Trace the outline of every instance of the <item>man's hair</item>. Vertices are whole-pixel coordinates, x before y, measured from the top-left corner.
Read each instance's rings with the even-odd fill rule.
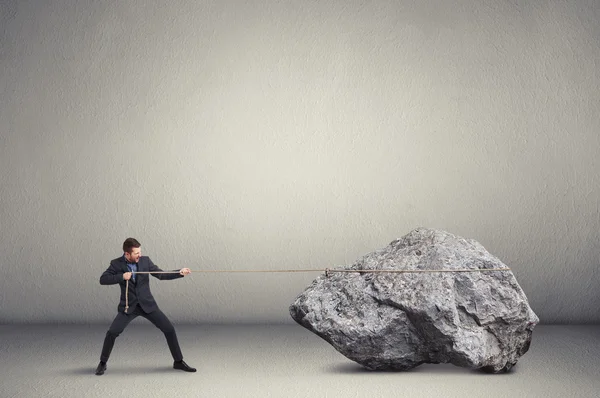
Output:
[[[131,253],[132,249],[141,247],[141,244],[134,238],[128,238],[124,241],[123,246],[123,251],[127,253]]]

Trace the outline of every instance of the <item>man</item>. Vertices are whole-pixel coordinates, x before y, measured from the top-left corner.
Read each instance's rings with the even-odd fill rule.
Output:
[[[139,316],[146,318],[164,333],[171,353],[174,360],[173,368],[193,373],[197,370],[189,366],[184,362],[174,327],[166,316],[158,307],[150,291],[149,275],[153,276],[161,280],[166,280],[180,278],[191,273],[190,268],[183,268],[173,273],[152,274],[136,274],[136,272],[154,272],[162,270],[154,264],[149,257],[141,255],[141,245],[135,238],[127,238],[123,244],[123,256],[112,260],[109,267],[100,277],[100,285],[107,285],[119,284],[121,289],[120,302],[118,306],[118,312],[106,334],[100,358],[100,362],[96,370],[95,375],[103,375],[107,368],[106,364],[108,360],[116,339],[133,319]]]

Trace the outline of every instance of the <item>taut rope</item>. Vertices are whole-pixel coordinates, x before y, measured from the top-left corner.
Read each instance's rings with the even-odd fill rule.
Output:
[[[344,269],[338,269],[332,270],[328,268],[324,269],[291,269],[269,270],[197,270],[191,272],[204,273],[287,273],[310,272],[325,272],[326,278],[332,273],[354,272],[357,273],[425,273],[448,272],[473,272],[496,271],[508,271],[511,269],[507,267],[505,268],[459,269],[437,269],[415,270],[386,270],[378,269],[366,270]],[[132,274],[169,274],[180,273],[180,271],[153,271],[149,272],[132,272]],[[126,299],[125,314],[128,310],[128,293],[129,279],[126,282]]]

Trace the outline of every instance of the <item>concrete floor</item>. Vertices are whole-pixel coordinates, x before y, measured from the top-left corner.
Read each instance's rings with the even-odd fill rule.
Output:
[[[205,397],[512,397],[600,397],[600,326],[552,326],[540,325],[535,329],[531,349],[508,374],[491,375],[449,365],[423,365],[409,372],[377,372],[367,371],[341,355],[323,340],[298,325],[215,326],[175,325],[186,362],[199,369],[195,374],[172,370],[172,361],[163,335],[143,318],[137,318],[118,339],[105,376],[94,375],[107,325],[0,325],[0,397]]]

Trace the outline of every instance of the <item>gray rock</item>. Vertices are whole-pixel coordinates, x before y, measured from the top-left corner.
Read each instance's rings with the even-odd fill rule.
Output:
[[[369,369],[378,370],[407,370],[424,363],[451,363],[458,366],[495,373],[509,370],[529,349],[533,330],[539,319],[529,306],[526,296],[510,270],[498,271],[456,272],[460,269],[479,269],[508,268],[500,260],[493,256],[477,241],[462,238],[443,231],[419,228],[392,242],[385,248],[366,255],[346,270],[354,270],[358,272],[339,272],[345,268],[334,268],[326,275],[319,276],[290,306],[290,314],[294,320],[328,342],[343,355]],[[452,272],[415,272],[411,273],[361,272],[357,270],[428,270],[432,269],[456,270]]]

